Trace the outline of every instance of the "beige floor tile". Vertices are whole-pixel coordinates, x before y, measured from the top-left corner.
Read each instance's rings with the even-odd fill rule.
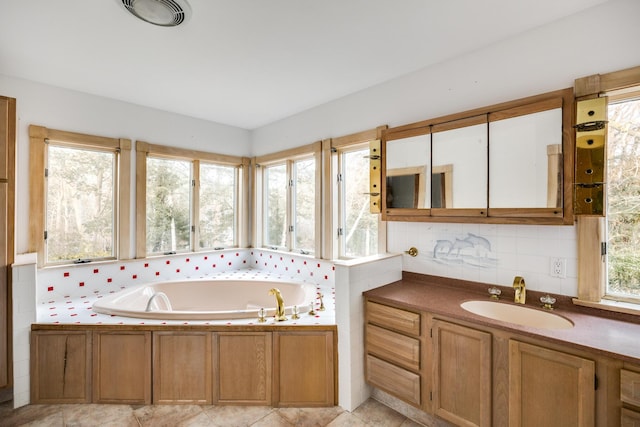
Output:
[[[62,416],[62,405],[29,405],[4,413],[2,418],[0,418],[0,427],[12,427],[29,424],[40,420],[44,420],[54,415],[59,415],[61,420],[61,425],[63,425]]]
[[[274,411],[274,408],[263,406],[217,406],[203,406],[204,413],[208,416],[211,421],[211,426],[218,427],[225,427],[229,426],[238,427],[249,427]]]
[[[337,406],[328,408],[281,408],[277,410],[278,414],[289,422],[297,427],[324,427],[332,421],[345,410]]]
[[[406,419],[406,417],[392,409],[372,399],[369,399],[353,411],[353,414],[372,426],[381,427],[399,427]]]
[[[64,427],[65,425],[62,413],[58,412],[33,421],[25,424],[17,424],[13,426],[17,427]]]
[[[250,426],[252,427],[292,427],[293,425],[283,418],[275,411],[265,417],[261,419],[255,423]]]
[[[78,404],[76,405],[66,405],[62,406],[62,411],[65,427],[89,427],[93,426],[108,427],[138,427],[139,423],[135,417],[133,409],[128,405],[111,405],[89,404]]]
[[[134,414],[142,427],[174,427],[180,425],[185,425],[191,419],[203,414],[202,408],[197,405],[150,405],[141,407],[135,410]]]
[[[367,423],[357,416],[348,412],[344,412],[327,425],[327,427],[374,427],[367,424]]]

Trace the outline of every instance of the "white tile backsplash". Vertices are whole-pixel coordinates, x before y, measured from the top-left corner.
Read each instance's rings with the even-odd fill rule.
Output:
[[[577,232],[575,226],[514,225],[502,224],[467,224],[387,222],[388,251],[392,253],[403,253],[414,245],[419,251],[419,255],[414,258],[403,254],[403,270],[412,272],[510,286],[515,275],[524,276],[528,289],[571,296],[577,296]],[[549,275],[549,263],[551,257],[561,257],[567,260],[566,278],[554,278]],[[486,250],[474,236],[484,239],[490,243],[490,250]],[[434,259],[434,249],[439,241],[443,242],[439,247],[444,249]],[[450,244],[451,250],[447,252]]]

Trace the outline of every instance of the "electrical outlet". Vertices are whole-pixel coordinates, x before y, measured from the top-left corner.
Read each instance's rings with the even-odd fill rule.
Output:
[[[562,278],[566,278],[566,258],[558,257],[551,257],[550,260],[550,268],[549,275],[552,277]]]

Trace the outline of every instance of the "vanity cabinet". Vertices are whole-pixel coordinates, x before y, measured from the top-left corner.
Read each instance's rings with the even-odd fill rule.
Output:
[[[91,349],[92,336],[91,332],[55,331],[38,331],[31,334],[31,382],[30,387],[32,403],[50,404],[65,403],[91,403]]]
[[[214,393],[214,401],[218,404],[237,404],[270,405],[272,401],[272,333],[268,332],[243,333],[227,332],[222,332],[214,334],[215,349],[214,353],[216,356],[214,362],[217,388]]]
[[[433,319],[431,333],[433,344],[432,391],[433,411],[437,416],[461,426],[480,426],[487,427],[492,425],[492,388],[492,334],[438,319]]]
[[[274,367],[275,371],[273,387],[274,399],[274,406],[298,406],[333,406],[336,402],[336,346],[334,333],[330,331],[291,331],[274,332]]]
[[[510,339],[509,344],[509,425],[515,427],[532,427],[544,425],[550,427],[587,427],[595,425],[595,362],[578,356]]]
[[[422,383],[423,377],[421,322],[422,314],[368,301],[366,305],[366,316],[365,337],[366,359],[365,364],[366,378],[369,383],[417,407],[422,407]]]
[[[160,404],[167,403],[212,404],[212,355],[211,332],[167,332],[159,331],[153,333],[153,404]]]
[[[640,368],[633,368],[634,370],[624,368],[620,370],[620,399],[623,406],[621,410],[621,427],[640,427]]]
[[[151,404],[151,391],[152,385],[151,374],[152,360],[151,331],[93,331],[93,403],[147,404]]]

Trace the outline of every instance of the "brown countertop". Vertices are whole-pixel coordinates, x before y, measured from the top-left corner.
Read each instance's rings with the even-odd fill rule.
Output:
[[[364,296],[370,300],[400,306],[507,331],[547,341],[576,347],[633,363],[640,363],[640,320],[639,316],[617,314],[591,308],[574,306],[569,297],[551,295],[558,299],[553,312],[574,322],[574,327],[570,329],[549,330],[519,325],[495,320],[468,312],[459,306],[462,302],[472,300],[489,300],[487,289],[493,285],[404,272],[402,280],[388,285],[365,292]],[[540,308],[539,298],[543,293],[527,290],[527,307]],[[513,304],[513,289],[499,286],[502,290],[501,303]]]

